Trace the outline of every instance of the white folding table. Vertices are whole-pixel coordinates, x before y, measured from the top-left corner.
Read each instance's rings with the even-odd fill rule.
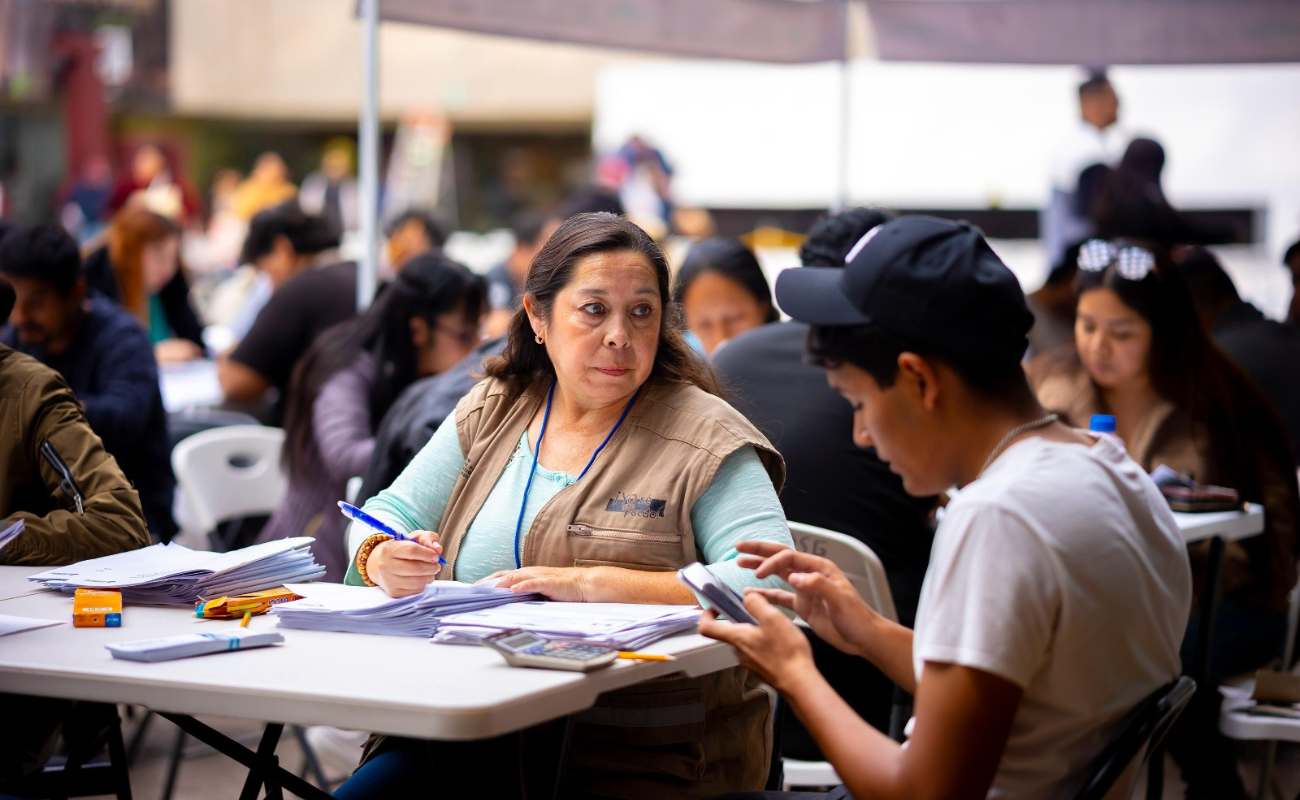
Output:
[[[1262,506],[1248,502],[1242,510],[1211,512],[1173,512],[1185,542],[1191,544],[1209,540],[1209,553],[1197,632],[1197,641],[1189,674],[1197,682],[1199,691],[1212,691],[1216,688],[1208,685],[1210,655],[1221,592],[1225,542],[1249,538],[1261,534],[1264,529],[1264,514]],[[1157,800],[1163,796],[1163,757],[1151,757],[1148,762],[1147,800]]]
[[[1261,505],[1250,503],[1242,510],[1191,513],[1173,512],[1185,542],[1189,544],[1208,540],[1210,549],[1199,623],[1197,644],[1191,676],[1203,687],[1208,676],[1209,655],[1221,592],[1222,574],[1225,543],[1248,538],[1261,534],[1264,529],[1264,513]]]
[[[425,739],[464,740],[488,738],[559,719],[591,707],[599,694],[676,672],[695,677],[736,665],[731,647],[695,634],[672,636],[645,649],[649,652],[673,654],[676,662],[622,661],[590,674],[510,667],[488,648],[431,644],[426,638],[279,629],[286,641],[278,646],[153,664],[113,659],[103,645],[236,626],[238,621],[198,619],[186,608],[125,605],[120,628],[74,628],[71,623],[72,595],[32,588],[25,578],[43,568],[0,567],[0,614],[64,620],[67,624],[0,637],[0,692],[145,706],[176,722],[188,732],[249,767],[259,778],[311,799],[329,796],[274,764],[274,747],[284,724],[325,725]],[[191,718],[207,714],[271,722],[257,754]],[[273,628],[275,619],[266,615],[252,619],[251,628]]]

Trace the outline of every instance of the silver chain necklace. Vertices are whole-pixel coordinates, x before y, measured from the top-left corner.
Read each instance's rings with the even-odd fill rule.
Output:
[[[1028,431],[1049,425],[1057,421],[1059,417],[1054,412],[1041,418],[1030,421],[1014,428],[1003,438],[993,450],[977,474],[977,479],[1005,449],[1015,438]]]

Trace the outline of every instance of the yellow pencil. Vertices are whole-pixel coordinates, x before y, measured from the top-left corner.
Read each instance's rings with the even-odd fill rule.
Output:
[[[246,612],[240,624],[240,628],[244,628],[248,627],[250,621],[252,616],[252,612]]]
[[[619,651],[618,658],[622,659],[652,661],[676,661],[676,656],[624,651]]]

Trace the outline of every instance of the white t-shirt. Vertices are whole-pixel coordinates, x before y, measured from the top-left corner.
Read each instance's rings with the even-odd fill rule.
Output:
[[[963,665],[996,674],[1024,689],[989,797],[1021,800],[1070,797],[1080,788],[1085,770],[1118,731],[1117,724],[1142,700],[1180,674],[1179,647],[1189,615],[1191,578],[1186,548],[1168,506],[1150,479],[1114,440],[1102,436],[1092,447],[1030,438],[1014,444],[951,502],[936,535],[916,618],[913,663],[919,681],[925,661]]]
[[[1077,188],[1081,172],[1088,167],[1098,163],[1112,165],[1127,144],[1128,136],[1114,125],[1103,130],[1083,120],[1078,120],[1068,136],[1059,143],[1053,154],[1049,168],[1052,187],[1072,196]]]

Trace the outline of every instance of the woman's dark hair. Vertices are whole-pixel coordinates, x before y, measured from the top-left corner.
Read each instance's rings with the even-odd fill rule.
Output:
[[[670,269],[662,250],[640,227],[615,214],[601,212],[573,215],[548,239],[531,264],[522,293],[531,299],[535,313],[546,319],[552,318],[556,296],[571,280],[578,262],[589,256],[612,252],[633,252],[646,259],[656,276],[662,310],[659,335],[651,378],[693,385],[711,394],[722,395],[721,387],[711,367],[688,346],[682,337],[676,304],[670,301]],[[536,343],[526,310],[521,307],[509,323],[507,344],[501,356],[488,361],[485,366],[486,375],[509,382],[515,392],[521,392],[534,382],[551,380],[556,374],[544,344]]]
[[[1076,280],[1077,296],[1096,289],[1109,289],[1127,306],[1149,323],[1152,332],[1147,374],[1156,393],[1190,418],[1199,449],[1215,467],[1217,476],[1194,476],[1201,481],[1226,481],[1246,497],[1259,500],[1260,475],[1252,449],[1270,447],[1278,443],[1262,441],[1258,433],[1261,417],[1273,416],[1278,432],[1284,429],[1271,405],[1255,385],[1212,340],[1201,325],[1183,272],[1161,245],[1149,241],[1119,239],[1113,243],[1119,251],[1133,245],[1154,255],[1154,266],[1140,279],[1127,278],[1120,270],[1120,258],[1101,271],[1079,270]],[[1290,449],[1282,435],[1283,460],[1291,461]]]
[[[688,287],[695,279],[708,272],[716,273],[737,283],[761,305],[766,307],[767,313],[764,322],[774,322],[781,318],[773,302],[769,285],[753,252],[735,239],[718,237],[701,241],[691,248],[677,273],[672,292],[674,304],[681,306]]]
[[[411,320],[418,317],[430,325],[431,336],[437,317],[451,311],[461,311],[468,326],[477,326],[486,304],[486,288],[483,279],[435,250],[412,258],[364,314],[324,331],[295,366],[287,393],[285,424],[286,437],[283,462],[288,474],[299,474],[311,460],[319,458],[313,430],[314,401],[327,380],[363,352],[373,355],[378,371],[370,392],[369,407],[372,426],[377,425],[400,392],[417,378],[417,357],[410,327]]]

